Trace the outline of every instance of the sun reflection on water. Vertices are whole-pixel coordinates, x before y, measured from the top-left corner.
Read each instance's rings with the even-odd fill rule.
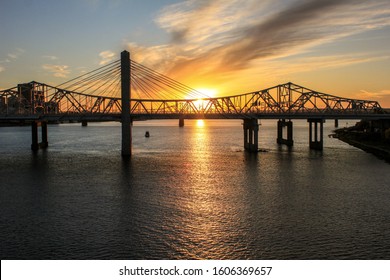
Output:
[[[204,127],[205,125],[205,124],[204,120],[200,120],[202,119],[196,121],[196,126],[199,127]]]
[[[211,132],[209,125],[206,120],[196,120],[187,144],[190,150],[186,155],[186,162],[188,163],[183,171],[185,178],[180,178],[187,183],[178,189],[175,187],[175,191],[182,199],[175,206],[175,213],[180,213],[177,218],[173,221],[173,227],[179,229],[174,237],[174,241],[170,244],[176,253],[175,258],[198,259],[217,259],[228,258],[234,253],[238,256],[246,244],[243,240],[239,222],[243,219],[237,215],[234,207],[230,207],[237,199],[236,195],[221,187],[221,179],[214,175],[218,172],[226,173],[224,169],[219,171],[220,165],[216,163],[221,159],[215,158],[213,153],[210,153],[213,149],[215,138]]]

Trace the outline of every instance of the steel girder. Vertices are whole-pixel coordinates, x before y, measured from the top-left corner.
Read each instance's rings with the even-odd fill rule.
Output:
[[[166,114],[177,115],[232,115],[245,117],[249,115],[260,114],[264,115],[268,114],[272,115],[317,114],[335,115],[354,114],[380,114],[384,112],[377,101],[362,100],[345,98],[318,92],[292,83],[287,83],[262,90],[239,95],[211,98],[172,100],[131,99],[131,114],[140,115],[162,115]],[[36,82],[31,82],[6,90],[0,91],[0,113],[9,115],[38,114],[36,115],[55,114],[117,114],[121,112],[121,99],[117,98],[79,93]],[[23,91],[20,86],[25,86],[29,91]]]

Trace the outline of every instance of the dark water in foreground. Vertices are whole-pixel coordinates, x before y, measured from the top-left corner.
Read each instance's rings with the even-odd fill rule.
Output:
[[[187,120],[185,128],[179,128],[176,122],[138,122],[133,129],[133,156],[130,162],[124,162],[120,155],[120,127],[114,123],[82,127],[78,124],[49,126],[49,149],[33,154],[30,150],[30,127],[0,128],[0,255],[1,259],[275,259],[390,259],[390,165],[375,157],[335,139],[326,138],[323,152],[310,151],[308,147],[308,126],[306,122],[294,122],[294,134],[295,146],[291,149],[276,144],[276,121],[263,121],[260,131],[260,148],[268,150],[257,155],[248,154],[243,151],[243,139],[241,121],[206,121],[203,127]],[[325,136],[331,132],[332,124],[327,122]],[[151,138],[143,137],[146,130],[150,130]]]

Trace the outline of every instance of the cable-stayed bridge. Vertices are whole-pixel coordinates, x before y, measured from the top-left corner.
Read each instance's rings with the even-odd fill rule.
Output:
[[[378,117],[383,111],[378,102],[345,98],[318,92],[292,83],[288,83],[252,92],[237,95],[221,97],[210,97],[154,71],[132,61],[131,66],[131,107],[130,111],[133,118],[141,118],[145,119],[182,117],[189,118],[245,118],[249,117],[274,118],[306,118],[310,116],[318,116],[330,118],[345,118]],[[0,119],[14,119],[41,117],[56,119],[68,119],[81,120],[86,119],[99,120],[115,119],[122,112],[121,87],[120,63],[117,61],[59,85],[53,86],[33,81],[21,84],[9,89],[0,91]]]
[[[43,122],[46,131],[46,122],[55,121],[121,121],[123,126],[130,127],[122,129],[122,134],[131,129],[131,122],[136,120],[180,118],[182,125],[185,118],[244,119],[244,137],[245,147],[249,150],[257,150],[258,118],[278,119],[278,142],[292,145],[292,119],[307,119],[310,124],[310,139],[314,134],[315,140],[310,140],[311,146],[322,149],[322,125],[325,119],[387,119],[390,115],[383,110],[378,102],[374,101],[345,98],[319,92],[297,85],[291,82],[252,92],[230,96],[218,97],[210,97],[130,59],[129,52],[123,51],[120,60],[115,61],[56,86],[36,82],[22,83],[12,88],[0,91],[0,122],[31,122],[33,126],[33,142],[36,122]],[[283,139],[283,127],[287,127],[287,139]],[[41,134],[47,138],[47,131]],[[123,147],[132,143],[125,143]],[[316,133],[319,125],[320,131]],[[35,150],[37,145],[33,144]]]

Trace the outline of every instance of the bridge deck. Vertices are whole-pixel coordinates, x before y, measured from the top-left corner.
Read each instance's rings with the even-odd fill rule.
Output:
[[[292,119],[362,119],[371,120],[390,119],[390,114],[358,114],[354,113],[346,114],[325,114],[315,113],[289,114],[285,113],[277,114],[273,114],[268,114],[131,114],[132,120],[136,121],[140,120],[173,119],[253,119]],[[92,122],[98,122],[121,121],[121,114],[118,113],[114,114],[66,114],[44,115],[12,115],[8,116],[4,115],[0,115],[0,122],[4,123],[17,122],[45,121],[54,122],[79,122],[83,121]]]

